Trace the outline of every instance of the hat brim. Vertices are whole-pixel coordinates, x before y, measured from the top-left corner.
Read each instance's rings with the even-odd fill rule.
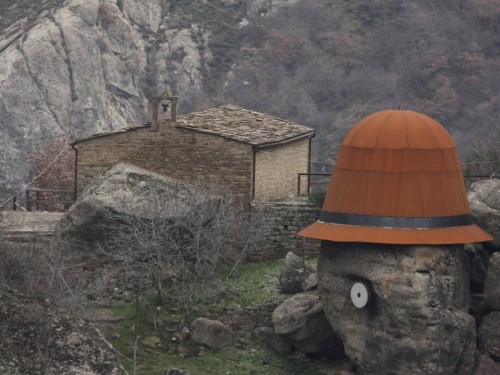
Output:
[[[436,245],[461,244],[480,242],[487,242],[493,240],[491,236],[474,224],[462,226],[442,228],[422,229],[391,228],[336,224],[317,221],[304,229],[298,233],[299,236],[314,239],[338,242],[354,242],[411,245],[409,244]]]

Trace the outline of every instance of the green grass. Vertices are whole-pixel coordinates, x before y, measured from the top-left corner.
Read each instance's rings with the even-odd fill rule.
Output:
[[[312,362],[301,359],[288,358],[276,353],[261,342],[246,338],[246,342],[240,345],[234,340],[230,346],[220,351],[208,349],[189,340],[180,343],[176,335],[194,319],[207,313],[216,314],[227,309],[252,307],[272,302],[279,302],[291,297],[278,292],[276,285],[282,266],[282,261],[242,265],[237,278],[227,279],[227,295],[218,301],[201,301],[194,310],[163,306],[157,311],[154,296],[147,296],[150,308],[143,301],[139,307],[138,331],[140,336],[139,341],[137,374],[164,375],[168,369],[177,368],[189,371],[191,375],[217,375],[224,374],[241,375],[262,374],[285,375],[314,375],[325,374]],[[132,369],[133,345],[134,335],[133,328],[135,321],[135,303],[116,305],[115,314],[123,318],[122,323],[106,333],[115,347],[129,359],[122,358],[122,363],[131,373]],[[156,348],[147,347],[143,344],[144,338],[155,336],[161,338],[161,346]],[[153,309],[160,327],[155,331],[153,324],[153,313]],[[225,269],[219,276],[223,277],[230,272]],[[316,258],[309,262],[315,266]]]
[[[240,375],[266,374],[281,375],[318,375],[322,373],[309,363],[283,357],[264,348],[253,348],[241,349],[229,348],[219,351],[205,351],[199,356],[195,356],[184,358],[178,355],[166,355],[138,352],[139,364],[137,368],[137,374],[164,375],[168,369],[177,368],[189,371],[190,375],[219,375],[223,374]],[[130,372],[132,367],[127,366]]]
[[[228,281],[228,295],[227,302],[231,305],[238,305],[244,307],[252,307],[275,301],[280,301],[286,299],[286,295],[281,294],[277,288],[278,279],[282,265],[282,261],[274,261],[274,262],[247,264],[242,267],[237,278]],[[227,306],[231,308],[236,306]]]

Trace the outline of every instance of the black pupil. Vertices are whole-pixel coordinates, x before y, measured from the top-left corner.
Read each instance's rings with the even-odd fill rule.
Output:
[[[361,297],[361,293],[357,293],[357,297],[360,298]]]

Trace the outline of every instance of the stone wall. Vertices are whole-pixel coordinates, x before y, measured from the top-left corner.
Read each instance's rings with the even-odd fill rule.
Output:
[[[253,151],[251,146],[232,140],[208,134],[180,128],[164,122],[158,132],[152,132],[149,127],[145,127],[90,139],[78,142],[77,194],[79,195],[95,176],[105,172],[118,162],[127,162],[158,173],[192,183],[216,179],[217,183],[230,189],[237,199],[244,204],[251,201],[252,193]]]
[[[316,221],[319,215],[320,208],[314,206],[307,202],[307,198],[303,197],[296,197],[295,199],[281,202],[254,202],[252,205],[253,214],[260,211],[263,216],[269,218],[269,223],[266,227],[262,237],[257,243],[255,247],[249,255],[249,261],[259,261],[280,259],[284,258],[289,251],[293,251],[296,255],[317,255],[320,247],[320,241],[304,238],[297,236],[297,232]]]
[[[255,161],[255,200],[266,200],[293,196],[297,194],[297,181],[298,173],[303,173],[308,171],[309,157],[309,139],[304,139],[284,145],[270,147],[263,149],[257,151]]]

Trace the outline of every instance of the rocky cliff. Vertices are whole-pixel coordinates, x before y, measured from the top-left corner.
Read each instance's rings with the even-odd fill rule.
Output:
[[[194,97],[201,91],[201,80],[213,55],[206,45],[211,34],[210,24],[201,13],[195,21],[190,2],[155,0],[145,2],[134,0],[73,0],[69,1],[45,0],[34,5],[29,1],[8,3],[2,6],[0,45],[0,123],[1,127],[0,150],[0,183],[6,191],[16,188],[27,176],[26,156],[39,149],[51,139],[63,137],[72,140],[100,133],[141,124],[148,119],[148,98],[165,89],[183,93],[183,98]],[[212,8],[217,6],[227,13],[234,13],[234,24],[240,12],[245,11],[256,14],[264,9],[272,10],[293,1],[237,1],[225,0],[204,9],[215,13],[206,15],[214,21],[221,14]]]
[[[85,0],[3,0],[0,7],[0,191],[18,190],[29,173],[25,157],[55,137],[66,137],[71,140],[140,124],[149,119],[148,100],[166,88],[179,96],[181,113],[229,102],[312,126],[317,130],[313,156],[317,162],[332,159],[345,129],[366,115],[380,109],[403,107],[425,112],[449,128],[459,143],[467,144],[478,133],[492,134],[488,127],[497,127],[500,102],[498,95],[500,57],[497,31],[500,27],[500,8],[495,0],[429,3],[425,0],[380,2],[366,0],[321,2],[302,0]]]

